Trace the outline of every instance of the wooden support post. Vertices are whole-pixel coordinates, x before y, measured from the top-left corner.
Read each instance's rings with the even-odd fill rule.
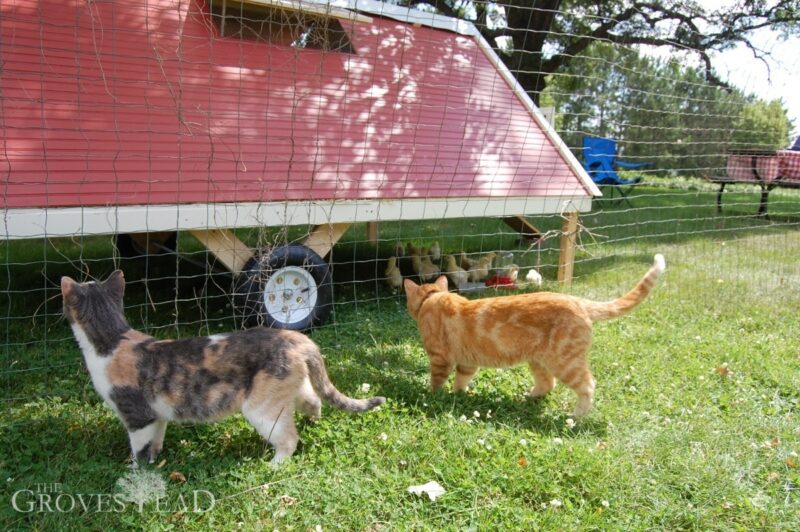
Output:
[[[569,287],[572,282],[574,265],[575,251],[577,242],[578,220],[578,211],[564,213],[566,217],[562,226],[562,234],[560,242],[560,252],[558,268],[558,282]]]
[[[367,239],[369,243],[373,245],[377,245],[378,239],[378,221],[372,221],[367,223]]]
[[[316,226],[306,238],[303,244],[316,252],[319,256],[324,258],[330,251],[335,243],[339,240],[351,225],[350,223],[336,223],[334,224],[324,224]]]
[[[542,236],[540,231],[521,215],[513,216],[502,218],[503,222],[516,231],[520,233],[521,239],[524,241],[535,242]]]
[[[240,241],[232,231],[228,229],[210,229],[206,230],[193,230],[189,232],[198,240],[226,267],[235,274],[241,272],[244,266],[253,256],[253,252],[247,245]]]

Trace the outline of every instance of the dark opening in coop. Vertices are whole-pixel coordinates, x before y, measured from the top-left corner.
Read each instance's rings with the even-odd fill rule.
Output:
[[[235,38],[247,41],[267,42],[272,44],[303,48],[333,51],[350,54],[355,53],[347,33],[336,18],[289,9],[266,5],[244,3],[227,0],[211,0],[209,3],[211,19],[220,37]]]

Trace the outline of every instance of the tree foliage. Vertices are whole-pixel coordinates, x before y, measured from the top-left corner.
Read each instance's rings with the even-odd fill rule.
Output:
[[[800,35],[800,0],[738,0],[730,7],[713,11],[704,10],[697,1],[689,0],[454,0],[436,0],[428,1],[406,0],[409,5],[430,4],[446,15],[473,19],[485,38],[504,54],[504,60],[536,103],[550,75],[560,72],[576,57],[597,41],[626,45],[644,45],[669,48],[693,54],[699,59],[706,80],[713,84],[726,85],[713,70],[711,52],[724,50],[740,44],[747,46],[755,56],[763,58],[765,54],[751,43],[752,32],[762,28],[772,28],[785,37]],[[502,48],[499,42],[512,42],[510,48]],[[499,22],[496,13],[504,13]],[[506,37],[506,41],[498,41],[498,37]]]
[[[658,167],[685,172],[712,175],[724,172],[725,156],[729,149],[775,149],[787,146],[791,124],[781,101],[764,102],[737,89],[723,90],[707,82],[701,70],[674,60],[655,59],[628,48],[597,42],[571,61],[559,75],[552,76],[542,96],[542,104],[554,106],[558,111],[556,126],[569,146],[578,148],[584,135],[612,137],[619,140],[625,159],[654,161]]]

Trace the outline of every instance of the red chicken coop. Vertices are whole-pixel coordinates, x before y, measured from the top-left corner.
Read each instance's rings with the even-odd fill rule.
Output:
[[[279,326],[302,328],[323,317],[316,310],[331,293],[323,258],[351,223],[462,217],[499,217],[524,230],[524,216],[588,211],[599,190],[472,23],[374,1],[220,0],[150,0],[129,2],[61,0],[4,0],[0,6],[0,178],[3,191],[1,232],[3,240],[103,234],[127,235],[135,243],[180,231],[190,232],[232,271],[244,278],[245,307]],[[313,227],[301,246],[283,246],[266,251],[252,250],[235,238],[233,228],[294,225]]]

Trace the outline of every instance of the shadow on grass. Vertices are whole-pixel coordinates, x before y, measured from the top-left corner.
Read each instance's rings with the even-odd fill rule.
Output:
[[[525,429],[549,436],[567,434],[588,433],[598,437],[606,435],[607,427],[605,421],[591,414],[577,421],[574,427],[570,428],[567,421],[578,397],[561,383],[548,397],[532,399],[523,395],[533,380],[510,393],[498,387],[475,386],[474,381],[467,393],[452,393],[452,376],[445,389],[435,392],[429,389],[429,369],[427,362],[403,357],[396,360],[391,370],[380,370],[380,365],[368,360],[362,360],[357,364],[339,366],[331,377],[334,382],[368,382],[392,403],[411,408],[414,414],[432,419],[439,419],[446,416],[473,418],[475,412],[479,412],[485,422],[487,413],[491,413],[491,421],[499,425]],[[562,393],[561,389],[568,394],[570,409],[554,416],[552,410],[553,395]]]

